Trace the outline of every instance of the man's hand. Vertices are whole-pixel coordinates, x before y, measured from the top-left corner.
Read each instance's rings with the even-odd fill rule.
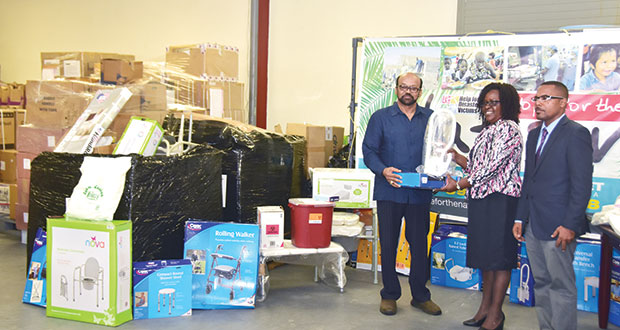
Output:
[[[516,240],[521,242],[525,241],[522,230],[522,223],[516,222],[515,222],[513,226],[512,233]]]
[[[557,237],[556,243],[556,247],[559,247],[561,244],[562,251],[566,251],[566,245],[572,242],[575,238],[575,232],[569,229],[562,226],[558,226],[550,237],[555,238]]]
[[[401,171],[402,170],[392,167],[386,167],[383,171],[383,175],[391,186],[397,188],[399,188],[401,183],[402,183],[402,177],[395,173],[400,173]]]

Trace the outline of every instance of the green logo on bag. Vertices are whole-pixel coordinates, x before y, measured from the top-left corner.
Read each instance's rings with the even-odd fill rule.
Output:
[[[100,187],[95,185],[96,186],[88,186],[83,192],[86,198],[90,200],[97,200],[103,196],[103,192],[101,188]]]

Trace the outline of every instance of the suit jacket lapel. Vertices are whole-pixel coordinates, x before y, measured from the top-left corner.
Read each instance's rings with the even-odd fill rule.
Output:
[[[566,125],[568,121],[568,117],[564,116],[556,126],[548,137],[547,141],[536,164],[536,171],[545,160],[546,156],[549,152],[548,151],[552,148],[554,143],[561,134],[562,129]],[[541,124],[538,129],[539,133],[542,126]]]

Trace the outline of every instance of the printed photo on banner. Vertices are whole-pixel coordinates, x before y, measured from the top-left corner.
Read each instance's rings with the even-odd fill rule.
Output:
[[[461,89],[480,90],[489,83],[501,80],[503,76],[503,47],[487,47],[483,48],[473,47],[445,47],[443,55],[443,71],[441,88],[456,90]]]
[[[583,54],[582,73],[579,86],[581,91],[590,91],[596,93],[620,92],[620,44],[593,44],[585,45],[583,49]]]
[[[511,84],[519,91],[535,91],[542,82],[549,81],[559,81],[565,84],[570,91],[574,90],[575,83],[577,72],[577,62],[579,46],[573,45],[540,45],[538,46],[512,46],[508,48],[507,59],[508,57],[508,76],[507,82]]]

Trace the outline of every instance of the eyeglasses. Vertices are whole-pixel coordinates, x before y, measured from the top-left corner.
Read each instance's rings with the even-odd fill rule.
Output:
[[[537,100],[545,101],[545,102],[552,99],[564,99],[565,97],[558,96],[542,95],[540,96],[536,96],[531,98],[531,101],[534,102],[539,101]]]
[[[489,100],[491,101],[484,102],[479,105],[481,107],[479,108],[484,108],[488,106],[493,107],[495,107],[500,104],[500,100]]]
[[[416,93],[421,91],[421,88],[420,88],[413,86],[399,85],[398,88],[402,91],[407,91]]]

